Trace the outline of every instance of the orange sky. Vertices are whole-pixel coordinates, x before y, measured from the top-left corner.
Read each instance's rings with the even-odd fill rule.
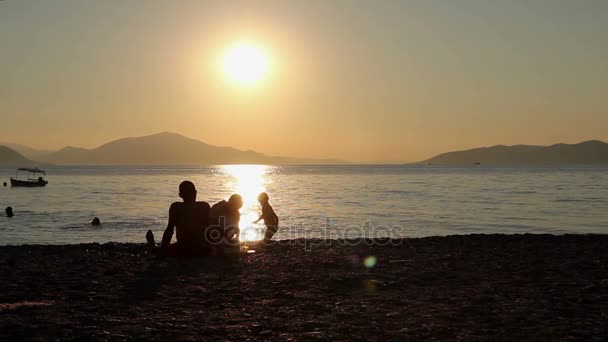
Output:
[[[233,3],[196,1],[106,1],[59,1],[47,2],[0,1],[0,140],[47,148],[59,148],[65,145],[93,147],[116,138],[172,131],[216,145],[227,145],[274,155],[333,158],[370,162],[414,162],[444,151],[497,144],[546,144],[594,139],[608,140],[608,97],[604,96],[608,77],[607,2],[550,0],[493,2],[470,0],[449,3],[442,1],[373,2],[355,1],[278,1]],[[269,76],[255,87],[241,88],[227,81],[218,66],[223,52],[234,42],[248,39],[265,50],[272,62]]]

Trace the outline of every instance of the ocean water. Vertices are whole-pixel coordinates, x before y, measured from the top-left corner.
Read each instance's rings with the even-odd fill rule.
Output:
[[[159,240],[166,225],[169,204],[177,200],[177,186],[183,180],[192,180],[198,188],[198,199],[214,203],[236,192],[244,197],[241,222],[242,240],[257,240],[263,236],[263,225],[252,223],[260,213],[256,199],[259,192],[266,191],[280,219],[280,228],[275,238],[280,239],[303,237],[410,237],[478,233],[608,233],[608,167],[496,167],[474,166],[460,168],[421,166],[287,166],[236,165],[211,167],[54,167],[47,170],[49,185],[43,188],[11,188],[9,180],[15,169],[0,169],[0,207],[13,206],[15,217],[7,218],[0,212],[0,244],[56,244],[90,242],[143,242],[146,231],[151,228]],[[103,225],[94,227],[88,223],[95,215],[101,219]],[[9,182],[8,187],[2,187],[2,182]]]

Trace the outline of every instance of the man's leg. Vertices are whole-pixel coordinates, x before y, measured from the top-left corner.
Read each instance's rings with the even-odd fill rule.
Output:
[[[152,248],[151,249],[156,247],[156,245],[153,232],[150,230],[149,229],[146,235],[147,245],[148,248]]]

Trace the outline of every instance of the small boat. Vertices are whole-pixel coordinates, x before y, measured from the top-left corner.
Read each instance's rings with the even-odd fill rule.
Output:
[[[15,178],[11,177],[10,179],[12,187],[42,187],[47,185],[48,181],[44,178],[46,174],[44,170],[39,169],[37,166],[33,168],[18,168],[16,174]]]

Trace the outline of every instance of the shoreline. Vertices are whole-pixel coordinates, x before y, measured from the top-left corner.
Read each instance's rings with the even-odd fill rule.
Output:
[[[375,237],[371,238],[367,237],[353,238],[306,238],[280,239],[272,239],[270,245],[323,246],[339,245],[354,246],[361,244],[381,246],[392,245],[396,246],[401,245],[409,241],[429,239],[444,238],[481,237],[595,237],[608,237],[608,233],[571,233],[470,233],[443,235],[436,235],[392,238],[388,237]],[[13,248],[18,247],[22,248],[35,247],[64,247],[91,246],[107,246],[146,247],[145,235],[140,242],[124,242],[118,241],[96,242],[62,243],[29,243],[0,245],[0,250],[4,248]],[[247,245],[258,246],[262,240],[255,240],[251,241],[242,241],[240,245]],[[156,245],[160,248],[160,243],[156,235]],[[174,237],[172,243],[176,242]]]
[[[392,237],[375,237],[371,238],[367,237],[353,238],[328,238],[330,239],[314,238],[276,239],[271,240],[272,244],[285,244],[289,245],[298,244],[309,243],[317,245],[322,245],[329,241],[332,244],[350,244],[354,245],[361,242],[370,244],[381,245],[384,243],[393,243],[397,245],[400,241],[419,240],[441,238],[476,237],[524,237],[528,236],[533,237],[551,236],[556,237],[571,236],[575,237],[582,236],[589,236],[608,237],[608,232],[606,233],[467,233],[459,234],[437,235],[406,237],[390,238]],[[26,243],[17,245],[4,245],[0,244],[0,249],[6,247],[38,247],[47,246],[51,247],[68,246],[79,246],[92,245],[96,246],[109,245],[122,245],[139,246],[146,245],[144,234],[141,242],[130,242],[118,241],[96,242],[60,243]],[[255,240],[251,241],[242,241],[241,244],[247,244],[258,245],[261,240]],[[175,243],[175,236],[171,242]],[[157,246],[160,245],[157,240]]]
[[[608,235],[480,234],[400,239],[375,239],[356,244],[351,240],[282,240],[251,253],[243,253],[231,258],[214,257],[187,259],[160,258],[147,251],[144,244],[125,243],[0,246],[0,340],[26,339],[151,340],[182,339],[266,340],[271,339],[343,339],[366,340],[390,339],[493,340],[534,339],[546,340],[581,339],[600,339],[608,333]]]

